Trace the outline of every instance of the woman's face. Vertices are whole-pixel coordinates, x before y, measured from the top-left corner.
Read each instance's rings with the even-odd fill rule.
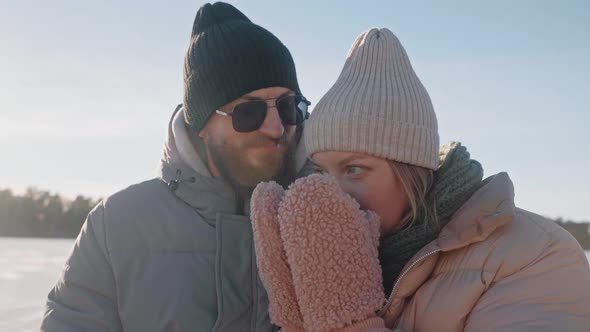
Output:
[[[396,230],[399,226],[400,220],[409,207],[408,198],[398,177],[386,159],[371,156],[357,153],[334,151],[316,152],[311,158],[317,170],[334,176],[342,189],[356,199],[363,210],[371,210],[377,213],[381,219],[381,234],[388,234]]]

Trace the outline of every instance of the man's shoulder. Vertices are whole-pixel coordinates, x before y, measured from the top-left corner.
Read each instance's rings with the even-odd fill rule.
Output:
[[[111,210],[121,208],[127,208],[138,205],[145,205],[155,200],[169,199],[173,199],[173,196],[168,189],[165,183],[160,179],[155,178],[145,181],[133,184],[110,195],[103,200],[103,203],[105,210]]]
[[[194,209],[173,194],[162,180],[156,178],[132,185],[107,197],[97,208],[97,218],[91,218],[91,223],[105,238],[109,248],[120,253],[126,250],[162,250],[167,250],[173,247],[183,248],[206,229],[211,228],[205,223],[198,223],[199,216]]]
[[[158,219],[160,215],[176,210],[170,207],[179,205],[178,199],[172,194],[164,182],[157,178],[152,179],[131,185],[105,198],[100,205],[102,217],[100,222],[104,223],[106,228],[112,231],[117,232],[123,231],[127,228],[136,228],[139,222],[148,225]]]

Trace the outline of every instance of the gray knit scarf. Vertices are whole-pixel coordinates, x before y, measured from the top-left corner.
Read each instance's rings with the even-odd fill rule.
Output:
[[[417,220],[410,226],[395,233],[381,238],[379,250],[379,258],[382,268],[384,288],[387,295],[391,293],[394,282],[407,262],[424,246],[437,238],[442,227],[446,225],[455,211],[459,209],[482,185],[483,169],[480,163],[470,159],[470,155],[465,148],[459,142],[452,142],[440,148],[439,157],[440,166],[434,173],[433,182],[430,189],[425,198],[427,205],[434,204],[439,225],[434,224],[424,211],[418,211]]]

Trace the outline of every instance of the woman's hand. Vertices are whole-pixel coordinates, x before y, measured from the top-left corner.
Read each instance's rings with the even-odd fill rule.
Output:
[[[303,330],[303,323],[297,302],[290,269],[288,265],[279,230],[278,215],[278,208],[284,194],[283,188],[275,182],[260,183],[252,194],[251,215],[257,263],[261,279],[267,291],[269,299],[269,312],[271,320],[274,324],[283,327],[282,331],[292,331]]]
[[[375,312],[380,309],[384,302],[381,271],[378,258],[379,220],[375,213],[360,210],[359,205],[353,198],[342,191],[333,177],[315,174],[295,181],[284,194],[277,184],[262,184],[257,187],[252,198],[252,215],[258,262],[262,280],[268,291],[271,304],[271,319],[279,325],[281,320],[293,325],[297,320],[295,312],[300,313],[306,331],[325,331],[344,328],[364,322],[375,317]],[[293,295],[297,305],[297,310],[293,309]],[[290,308],[287,315],[282,308]]]

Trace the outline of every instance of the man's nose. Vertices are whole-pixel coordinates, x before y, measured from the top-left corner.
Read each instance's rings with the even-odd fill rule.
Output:
[[[261,133],[272,139],[280,139],[284,135],[285,129],[283,125],[280,117],[276,107],[269,105],[268,107],[266,116],[259,130]]]

